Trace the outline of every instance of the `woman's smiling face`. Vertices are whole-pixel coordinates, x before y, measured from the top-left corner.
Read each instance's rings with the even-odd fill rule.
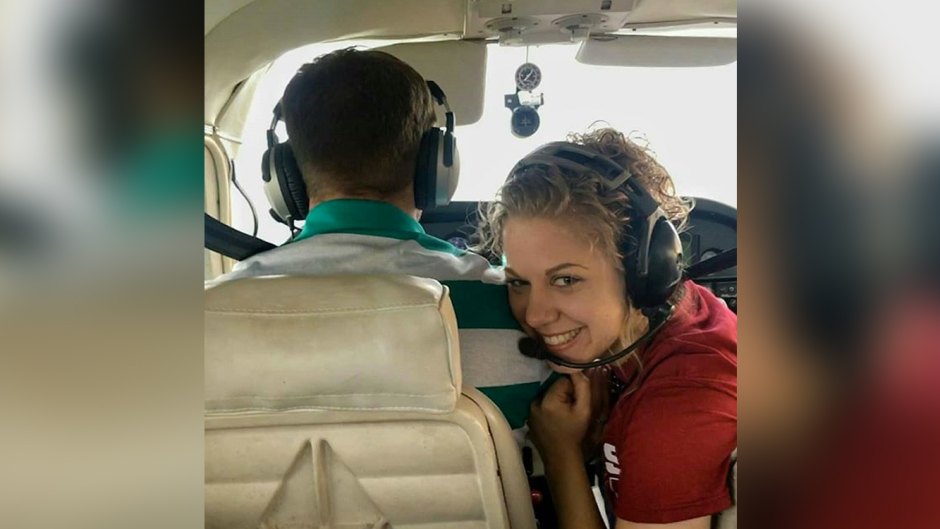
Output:
[[[514,217],[507,220],[502,233],[510,304],[514,315],[529,335],[540,339],[552,354],[573,362],[589,362],[604,355],[620,338],[627,312],[622,275],[602,249],[593,247],[589,237],[574,223],[545,218]],[[577,370],[550,364],[555,371],[569,373]]]

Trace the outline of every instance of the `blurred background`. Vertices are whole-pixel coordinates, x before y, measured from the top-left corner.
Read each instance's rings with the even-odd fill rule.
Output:
[[[870,2],[774,2],[740,6],[738,112],[740,381],[741,517],[742,527],[830,528],[939,527],[940,523],[940,315],[940,228],[936,204],[940,194],[940,120],[940,72],[929,65],[940,44],[931,16],[911,1],[877,6]]]
[[[8,527],[198,527],[202,525],[202,100],[202,4],[103,0],[5,0],[0,6],[0,515]],[[739,243],[741,527],[914,528],[940,527],[940,144],[940,38],[933,6],[908,0],[891,3],[793,0],[742,3],[739,7],[738,175]]]
[[[202,3],[93,0],[0,1],[0,431],[0,527],[198,527],[202,525],[202,122]]]

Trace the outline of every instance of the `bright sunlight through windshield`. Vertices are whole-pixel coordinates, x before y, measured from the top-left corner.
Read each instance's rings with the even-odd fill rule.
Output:
[[[502,47],[492,44],[488,50],[483,116],[476,124],[458,126],[456,130],[461,156],[460,182],[454,201],[491,201],[509,170],[521,157],[543,143],[564,139],[569,132],[584,132],[597,122],[604,122],[649,145],[660,163],[672,174],[679,194],[709,198],[736,207],[736,102],[737,62],[721,67],[690,68],[639,68],[585,65],[575,61],[578,45],[550,45],[534,47]],[[282,242],[287,231],[265,213],[269,207],[261,187],[260,160],[265,148],[264,133],[270,122],[272,110],[297,67],[324,53],[357,44],[373,47],[390,43],[371,42],[317,44],[291,51],[276,60],[258,88],[248,116],[236,162],[236,174],[259,211],[259,236],[273,242]],[[541,128],[529,138],[515,138],[510,131],[510,110],[504,107],[503,96],[515,92],[514,74],[517,67],[525,62],[527,58],[542,69],[542,83],[536,90],[544,95],[544,104],[539,109]],[[253,220],[246,203],[237,193],[233,193],[232,208],[234,227],[250,233]]]

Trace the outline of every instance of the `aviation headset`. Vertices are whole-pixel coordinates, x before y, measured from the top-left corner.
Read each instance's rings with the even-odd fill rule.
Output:
[[[448,205],[455,191],[459,176],[459,155],[454,134],[455,118],[442,89],[433,81],[427,81],[427,85],[434,101],[445,109],[445,128],[432,127],[423,134],[420,144],[414,178],[415,207],[422,210]],[[262,157],[262,175],[265,193],[272,207],[271,214],[276,220],[293,228],[293,222],[305,219],[309,211],[309,200],[301,171],[288,142],[280,142],[275,131],[276,124],[283,119],[282,101],[273,109],[273,118],[266,135],[268,148]]]
[[[631,172],[609,158],[576,144],[565,142],[552,142],[537,149],[517,163],[512,173],[533,166],[553,166],[578,172],[592,170],[601,175],[607,189],[623,189],[633,210],[632,219],[619,244],[623,259],[627,296],[632,304],[650,319],[649,330],[635,342],[617,354],[587,363],[570,362],[549,353],[542,344],[530,338],[520,340],[519,347],[522,354],[539,359],[547,359],[559,365],[579,369],[598,367],[618,360],[649,340],[667,321],[674,309],[670,299],[682,280],[682,246],[677,231],[657,202],[632,176]],[[635,243],[626,235],[631,233],[635,238]]]

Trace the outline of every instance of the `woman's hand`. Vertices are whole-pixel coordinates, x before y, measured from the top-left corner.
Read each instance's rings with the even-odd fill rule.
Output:
[[[532,404],[529,419],[530,435],[539,453],[546,462],[557,457],[581,457],[581,444],[587,433],[591,418],[591,386],[588,378],[581,371],[556,381],[546,392],[541,400]]]

